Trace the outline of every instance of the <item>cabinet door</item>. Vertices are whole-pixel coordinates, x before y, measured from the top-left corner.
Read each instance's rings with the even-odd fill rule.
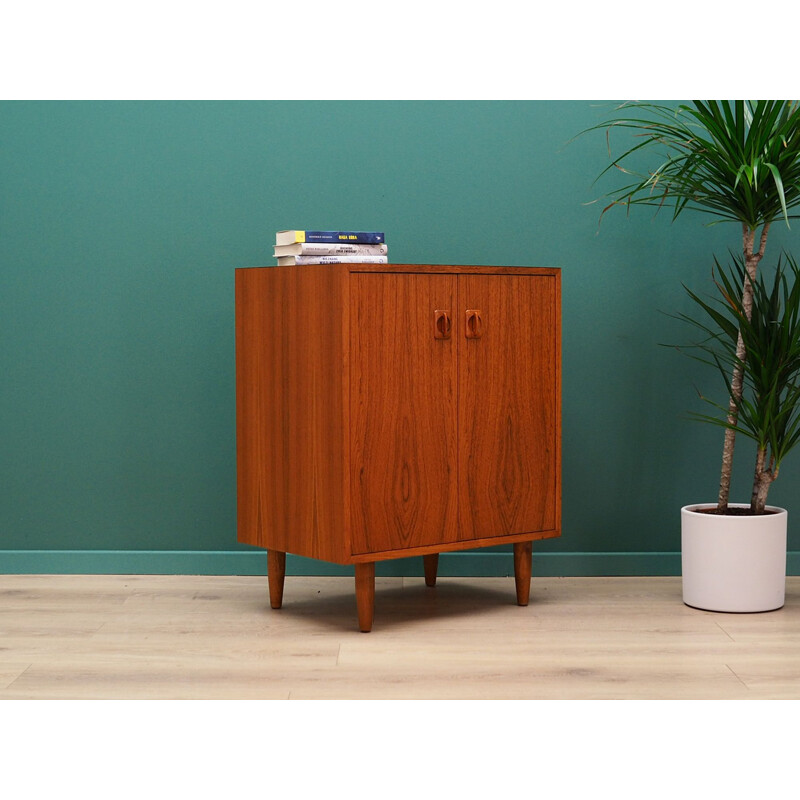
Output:
[[[458,328],[460,352],[459,415],[460,518],[461,538],[470,539],[552,530],[558,527],[559,460],[558,439],[558,327],[560,323],[557,280],[552,276],[460,275]]]
[[[351,277],[351,545],[353,554],[397,550],[449,542],[458,540],[457,493],[457,366],[455,312],[457,278],[453,275],[354,273]]]

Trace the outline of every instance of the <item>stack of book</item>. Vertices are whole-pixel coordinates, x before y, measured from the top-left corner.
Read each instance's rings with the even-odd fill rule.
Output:
[[[278,266],[309,264],[342,263],[388,263],[388,250],[383,232],[350,231],[311,231],[286,230],[277,232],[274,253]]]

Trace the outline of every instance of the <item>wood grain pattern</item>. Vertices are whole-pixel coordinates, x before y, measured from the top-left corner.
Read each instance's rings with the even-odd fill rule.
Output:
[[[478,548],[495,546],[499,544],[506,545],[526,541],[534,541],[556,537],[561,533],[557,530],[547,530],[505,535],[500,539],[495,536],[478,539],[436,544],[427,546],[385,551],[378,553],[372,553],[352,554],[351,563],[358,563],[366,561],[421,556],[434,553],[453,552]]]
[[[541,267],[522,267],[471,265],[410,264],[378,264],[361,263],[348,265],[351,274],[364,273],[377,273],[396,274],[400,273],[415,274],[470,274],[503,275],[548,276],[552,277],[557,276],[560,272],[559,268]]]
[[[352,275],[351,302],[352,427],[351,432],[352,554],[372,553],[444,543],[457,540],[457,359],[455,339],[436,338],[435,310],[452,309],[456,298],[456,278],[450,275],[360,274]]]
[[[314,265],[307,268],[285,267],[236,269],[236,357],[238,541],[280,551],[343,563],[349,559],[346,477],[348,410],[344,385],[348,382],[348,348],[344,335],[347,325],[346,270],[333,265]]]
[[[531,531],[557,531],[560,525],[558,495],[560,469],[559,432],[560,420],[557,387],[557,363],[559,359],[557,319],[558,293],[557,279],[552,277],[512,275],[500,277],[485,275],[458,275],[459,309],[481,309],[480,338],[467,338],[466,332],[460,337],[459,396],[460,538],[469,540]]]

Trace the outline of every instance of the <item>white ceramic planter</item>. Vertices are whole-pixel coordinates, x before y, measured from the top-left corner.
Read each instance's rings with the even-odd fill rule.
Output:
[[[768,506],[775,513],[756,516],[722,516],[700,513],[695,509],[712,507],[712,503],[682,507],[681,512],[681,536],[683,599],[687,605],[705,610],[727,612],[758,612],[778,609],[784,605],[786,569],[787,513],[785,509]]]

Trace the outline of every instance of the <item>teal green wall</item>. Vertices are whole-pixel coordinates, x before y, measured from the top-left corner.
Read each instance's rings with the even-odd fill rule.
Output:
[[[612,104],[590,102],[3,102],[0,114],[0,571],[260,572],[266,568],[263,552],[235,543],[234,267],[270,264],[275,230],[295,227],[385,230],[392,262],[558,266],[563,269],[563,537],[535,545],[536,569],[553,574],[678,573],[679,507],[715,497],[721,435],[681,417],[696,406],[694,384],[714,388],[713,380],[694,363],[657,344],[683,335],[665,312],[686,307],[681,281],[700,289],[708,285],[710,257],[740,245],[736,225],[705,227],[699,214],[671,223],[668,215],[610,213],[598,229],[599,204],[585,205],[612,183],[591,184],[607,160],[603,134],[568,140],[605,117]],[[505,548],[443,558],[444,572],[504,575],[511,567]],[[789,457],[769,500],[790,506],[800,487],[800,456]],[[737,453],[739,498],[747,495],[751,451],[744,442]],[[797,232],[776,224],[767,252],[797,246]],[[324,571],[326,566],[295,558],[289,572]],[[790,520],[790,551],[800,550],[800,533]],[[416,571],[417,564],[402,561],[383,570]]]

